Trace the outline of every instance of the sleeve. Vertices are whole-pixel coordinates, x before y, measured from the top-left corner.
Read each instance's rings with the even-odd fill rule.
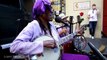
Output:
[[[30,23],[20,32],[20,33],[12,43],[10,48],[10,52],[15,53],[21,54],[28,55],[38,54],[43,52],[43,42],[37,41],[33,42],[29,41],[31,40],[33,35],[34,35],[34,31],[34,27],[36,27],[34,24]],[[37,27],[35,31],[38,30]],[[39,34],[37,33],[35,33],[35,34]],[[36,36],[35,35],[35,37],[36,37]]]
[[[59,34],[62,30],[62,28],[59,28],[58,31]]]

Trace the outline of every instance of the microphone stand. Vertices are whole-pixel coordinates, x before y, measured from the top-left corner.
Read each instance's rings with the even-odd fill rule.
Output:
[[[70,27],[70,33],[69,31],[70,34],[73,33],[73,22],[72,24],[73,20],[73,16],[70,16],[70,23],[69,21]]]

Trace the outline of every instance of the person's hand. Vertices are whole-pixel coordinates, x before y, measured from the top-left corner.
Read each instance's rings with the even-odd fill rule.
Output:
[[[47,41],[43,41],[43,43],[44,47],[51,48],[55,48],[56,46],[55,40],[45,40]]]
[[[67,33],[69,31],[65,28],[63,28],[62,31],[62,33]]]

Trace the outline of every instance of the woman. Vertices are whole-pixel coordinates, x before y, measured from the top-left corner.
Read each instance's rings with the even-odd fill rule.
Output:
[[[23,29],[12,43],[10,48],[10,52],[15,53],[21,54],[27,56],[25,55],[30,56],[37,55],[41,56],[44,50],[44,47],[51,48],[56,48],[55,40],[56,41],[58,42],[59,38],[59,36],[55,27],[52,22],[50,22],[52,10],[51,12],[51,4],[49,0],[36,0],[35,4],[34,2],[33,11],[33,16],[34,20],[31,22]],[[53,40],[40,41],[36,41],[35,39],[42,36],[43,35],[48,35],[54,38],[53,39]],[[49,56],[45,59],[42,60],[56,60],[53,58],[54,56],[50,53],[48,53],[52,55],[52,58],[53,59],[48,59],[50,58]]]
[[[34,2],[33,11],[33,16],[34,20],[27,25],[20,33],[16,38],[11,45],[10,50],[10,52],[15,53],[26,55],[38,55],[42,53],[43,53],[44,47],[51,48],[55,48],[56,46],[55,41],[56,40],[56,41],[60,40],[57,38],[59,38],[58,34],[55,28],[52,23],[51,21],[50,23],[51,17],[51,12],[52,14],[51,8],[51,4],[49,0],[36,0],[35,4]],[[54,38],[55,40],[50,40],[44,41],[34,41],[35,39],[42,36],[43,35],[48,35]]]

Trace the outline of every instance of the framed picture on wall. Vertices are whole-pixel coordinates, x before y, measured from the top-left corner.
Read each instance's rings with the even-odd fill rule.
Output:
[[[60,9],[60,1],[58,0],[52,0],[52,1],[51,5],[52,3],[52,7],[55,11],[59,11]]]
[[[66,13],[66,8],[65,10],[66,6],[65,8],[66,4],[66,0],[52,0],[52,8],[56,11],[63,11],[61,12]]]
[[[91,2],[89,1],[86,1],[82,2],[75,2],[73,5],[73,9],[74,11],[83,10],[87,10],[91,8]]]

